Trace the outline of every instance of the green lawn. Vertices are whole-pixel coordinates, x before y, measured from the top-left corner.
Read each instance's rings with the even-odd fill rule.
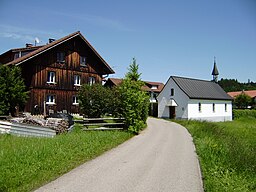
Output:
[[[202,172],[205,191],[208,192],[212,191],[215,192],[230,192],[236,191],[243,192],[256,191],[256,118],[243,118],[229,122],[220,122],[216,123],[193,121],[177,121],[187,128],[193,137],[196,148],[200,161]]]
[[[19,137],[8,135],[0,135],[0,191],[31,191],[67,172],[85,162],[120,144],[133,136],[131,133],[123,131],[82,131],[77,127],[73,132],[69,134],[56,136],[55,138],[33,138]]]

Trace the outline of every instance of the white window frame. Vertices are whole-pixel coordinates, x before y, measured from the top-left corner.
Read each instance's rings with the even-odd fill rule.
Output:
[[[81,76],[79,75],[74,75],[74,85],[77,86],[81,86]]]
[[[78,96],[77,95],[73,95],[72,98],[72,104],[75,105],[79,105]]]
[[[47,83],[52,84],[56,84],[56,72],[53,71],[49,71],[47,77]]]
[[[46,100],[46,104],[51,105],[57,104],[56,103],[56,96],[51,94],[49,94],[48,96],[47,94]]]
[[[96,78],[92,76],[90,77],[89,78],[89,84],[90,86],[94,84],[95,84],[96,80]]]

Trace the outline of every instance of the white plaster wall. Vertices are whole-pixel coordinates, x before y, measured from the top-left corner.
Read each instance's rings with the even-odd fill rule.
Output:
[[[231,101],[213,100],[201,100],[191,99],[190,101],[189,99],[188,110],[188,119],[206,120],[209,121],[231,121],[232,119],[232,105]],[[199,112],[199,101],[201,104],[201,112]],[[213,103],[215,103],[215,111],[213,111]],[[225,111],[225,102],[227,105],[227,111]]]
[[[176,118],[182,118],[187,119],[188,113],[188,104],[187,106],[188,99],[187,95],[184,94],[184,93],[176,84],[170,77],[164,88],[157,98],[158,100],[158,117],[165,118],[169,118],[169,107],[165,105],[171,100],[169,99],[174,99],[178,106],[176,108],[175,106],[176,114]],[[171,91],[172,87],[174,90],[174,96],[171,96]]]

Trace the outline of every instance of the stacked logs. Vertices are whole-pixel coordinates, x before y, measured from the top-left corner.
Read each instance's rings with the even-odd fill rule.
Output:
[[[64,133],[68,131],[69,127],[69,123],[65,120],[57,118],[48,118],[46,124],[47,127],[49,127],[53,128],[56,132],[58,134]]]

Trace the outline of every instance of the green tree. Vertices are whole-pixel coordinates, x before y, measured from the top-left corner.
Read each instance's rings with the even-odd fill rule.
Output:
[[[235,106],[238,108],[246,108],[250,105],[252,104],[252,98],[249,96],[243,93],[235,97],[234,102]]]
[[[125,124],[128,129],[129,130],[137,134],[142,129],[145,127],[148,114],[149,101],[149,97],[146,92],[141,89],[144,83],[140,80],[140,75],[141,75],[138,71],[139,66],[136,62],[135,58],[133,58],[133,62],[129,65],[128,71],[122,83],[119,87],[120,98],[121,100],[122,115],[125,119]]]
[[[9,66],[0,65],[0,114],[6,114],[10,113],[14,116],[16,109],[17,106],[21,106],[25,104],[25,103],[28,98],[28,93],[25,86],[23,79],[21,77],[21,71],[19,67],[13,66],[9,67]]]
[[[110,104],[111,94],[110,89],[106,87],[104,87],[100,84],[94,84],[92,85],[84,84],[81,88],[79,92],[79,100],[81,109],[84,114],[89,117],[100,117],[104,115],[106,114],[104,113],[109,113]]]
[[[131,64],[129,66],[128,71],[125,76],[126,79],[129,79],[135,81],[140,81],[140,79],[141,73],[138,72],[139,66],[136,62],[136,60],[134,57],[133,60]]]

